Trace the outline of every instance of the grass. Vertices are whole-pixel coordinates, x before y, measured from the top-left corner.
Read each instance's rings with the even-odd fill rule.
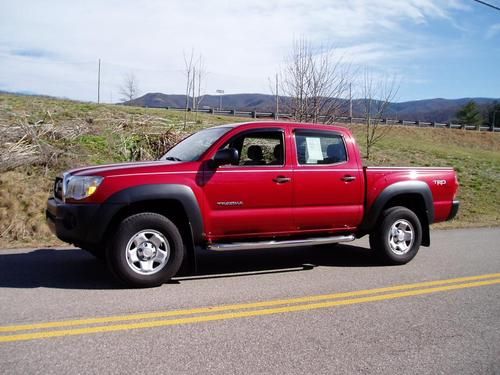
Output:
[[[85,165],[155,158],[171,145],[188,134],[209,126],[249,120],[239,118],[188,113],[188,126],[183,125],[184,113],[175,111],[86,103],[42,97],[0,95],[0,153],[8,154],[11,147],[24,133],[12,132],[16,128],[43,127],[39,134],[41,149],[47,146],[51,155],[37,155],[28,162],[12,168],[0,169],[0,248],[27,246],[55,245],[62,244],[49,232],[45,222],[44,212],[46,200],[50,193],[54,176],[66,169]],[[404,166],[451,166],[457,169],[459,175],[461,208],[455,221],[440,224],[436,227],[500,226],[500,134],[457,130],[407,127],[394,127],[387,136],[374,146],[371,160],[364,162],[368,165]],[[352,124],[351,128],[363,151],[364,147],[364,126]]]
[[[0,248],[30,245],[55,244],[59,243],[50,232],[44,220],[43,203],[47,200],[52,184],[52,178],[43,175],[43,171],[33,171],[30,173],[24,169],[5,172],[0,175]]]

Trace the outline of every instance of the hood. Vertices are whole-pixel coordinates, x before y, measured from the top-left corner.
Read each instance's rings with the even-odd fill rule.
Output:
[[[133,162],[123,163],[119,163],[103,165],[84,167],[72,169],[68,171],[66,171],[72,175],[87,176],[103,176],[103,177],[129,173],[133,171],[132,173],[151,172],[151,169],[164,168],[171,165],[171,166],[185,164],[184,162],[160,160],[156,161]]]

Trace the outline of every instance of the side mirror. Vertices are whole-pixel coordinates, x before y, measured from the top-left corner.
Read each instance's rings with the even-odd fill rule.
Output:
[[[222,165],[237,163],[239,159],[238,151],[234,148],[228,148],[226,149],[222,149],[217,151],[211,163],[214,168],[216,168]]]

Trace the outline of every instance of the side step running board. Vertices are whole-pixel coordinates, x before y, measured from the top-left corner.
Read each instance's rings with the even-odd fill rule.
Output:
[[[274,240],[270,241],[250,242],[217,243],[214,243],[207,246],[207,249],[213,251],[223,251],[246,250],[258,249],[275,248],[283,248],[316,245],[328,244],[344,242],[350,242],[355,239],[354,235],[347,235],[345,236],[319,237],[303,239],[278,241]]]

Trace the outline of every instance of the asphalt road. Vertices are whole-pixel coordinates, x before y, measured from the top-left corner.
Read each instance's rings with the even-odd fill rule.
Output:
[[[115,374],[138,373],[163,374],[229,373],[240,374],[273,373],[350,374],[354,373],[397,374],[499,374],[500,367],[500,229],[470,229],[465,230],[433,231],[431,248],[423,248],[412,262],[404,266],[389,267],[381,265],[371,253],[364,238],[348,246],[322,247],[201,255],[198,276],[180,278],[159,288],[139,290],[120,289],[99,261],[77,249],[58,249],[4,250],[0,251],[0,372],[6,374],[70,374],[84,373]]]

